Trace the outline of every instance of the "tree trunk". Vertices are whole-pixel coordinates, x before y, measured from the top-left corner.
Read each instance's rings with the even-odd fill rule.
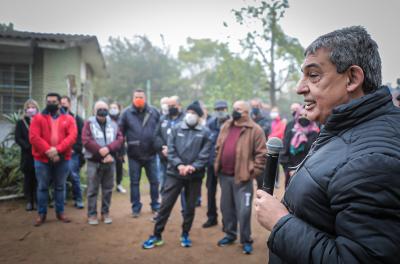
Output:
[[[275,38],[275,34],[276,30],[275,29],[276,25],[276,21],[275,12],[271,20],[271,36],[270,65],[270,93],[271,107],[277,106],[276,105],[276,90],[275,71],[274,58]]]

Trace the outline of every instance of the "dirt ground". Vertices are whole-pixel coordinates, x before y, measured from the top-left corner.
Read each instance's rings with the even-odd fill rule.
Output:
[[[131,218],[129,195],[115,192],[112,199],[111,212],[114,221],[110,226],[101,223],[97,226],[89,226],[86,222],[86,209],[82,210],[75,209],[70,200],[66,208],[66,214],[72,219],[72,223],[64,224],[56,220],[54,210],[49,208],[47,223],[40,227],[33,227],[33,221],[37,212],[25,212],[24,207],[24,200],[17,200],[0,203],[0,263],[134,263],[219,263],[266,263],[268,257],[266,242],[269,233],[258,224],[253,209],[252,224],[252,231],[254,242],[254,252],[250,255],[243,254],[239,243],[223,248],[217,246],[217,241],[224,236],[221,221],[217,226],[205,229],[200,226],[206,221],[206,190],[203,186],[203,201],[202,206],[197,208],[194,223],[190,234],[194,245],[190,248],[181,248],[179,241],[182,219],[180,212],[180,201],[177,202],[162,237],[166,243],[161,247],[149,250],[143,250],[140,245],[152,232],[154,225],[150,220],[151,216],[149,203],[148,186],[143,186],[142,200],[143,204],[142,213],[138,219]],[[276,192],[279,199],[283,193],[282,180],[281,186]]]

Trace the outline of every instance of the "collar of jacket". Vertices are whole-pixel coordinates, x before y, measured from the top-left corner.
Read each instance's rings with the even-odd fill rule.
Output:
[[[254,122],[248,115],[247,119],[242,121],[242,122],[235,124],[235,126],[241,127],[245,127],[252,128],[254,126]],[[229,126],[233,126],[234,124],[234,120],[232,119],[230,119],[225,122],[227,122]]]
[[[202,126],[198,123],[194,128],[191,128],[187,125],[185,121],[182,121],[180,125],[181,128],[184,129],[193,129],[201,131],[202,130]]]
[[[349,103],[337,106],[332,110],[332,114],[329,116],[325,125],[324,130],[331,133],[336,134],[342,131],[375,118],[387,112],[390,107],[392,107],[392,97],[389,90],[386,86],[382,86],[374,92],[363,96],[359,98],[351,100]]]

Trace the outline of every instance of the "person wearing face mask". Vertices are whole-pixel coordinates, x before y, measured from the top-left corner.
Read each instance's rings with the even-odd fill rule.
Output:
[[[267,138],[271,131],[271,119],[269,118],[269,114],[268,116],[264,115],[262,107],[262,102],[259,98],[255,98],[250,101],[251,109],[251,117],[263,130]]]
[[[167,166],[168,158],[168,147],[167,145],[169,136],[173,127],[177,124],[182,121],[185,115],[182,111],[182,108],[180,100],[178,96],[172,96],[163,102],[168,106],[168,114],[161,117],[156,132],[156,139],[155,146],[158,150],[160,161],[160,175],[159,179],[160,183],[160,193],[162,193],[164,186],[166,175]]]
[[[85,123],[82,133],[82,141],[85,148],[85,157],[87,160],[87,167],[88,189],[87,193],[88,221],[89,225],[98,225],[97,206],[97,201],[98,191],[101,186],[102,203],[101,210],[101,219],[106,224],[111,224],[112,222],[109,212],[114,181],[115,162],[114,158],[116,153],[120,148],[123,143],[123,136],[119,129],[118,124],[112,121],[108,114],[109,112],[108,105],[102,101],[97,101],[94,107],[95,116],[90,117]]]
[[[223,218],[223,230],[225,233],[225,237],[218,241],[217,245],[222,247],[233,244],[237,237],[237,225],[240,224],[240,241],[242,248],[244,254],[251,254],[253,250],[251,234],[251,214],[253,194],[253,179],[259,177],[265,168],[267,150],[266,147],[266,138],[264,132],[261,127],[254,122],[250,117],[250,103],[243,101],[236,101],[233,106],[232,119],[225,122],[221,129],[217,140],[216,149],[216,156],[214,165],[215,172],[219,177],[221,189],[221,210]]]
[[[185,195],[185,207],[183,215],[183,221],[181,239],[181,247],[191,247],[192,243],[189,234],[193,222],[197,198],[198,198],[210,151],[211,144],[209,131],[206,127],[201,125],[200,119],[203,115],[203,111],[198,101],[195,101],[187,107],[186,113],[183,121],[178,124],[171,129],[171,133],[168,139],[168,156],[167,175],[163,193],[162,194],[162,201],[159,213],[155,220],[155,225],[153,233],[141,246],[145,249],[150,249],[163,244],[162,233],[175,203],[182,190],[184,190]]]
[[[39,107],[36,101],[32,99],[28,99],[24,104],[24,114],[21,119],[17,121],[15,131],[15,142],[19,145],[21,149],[20,168],[24,175],[24,195],[27,202],[26,207],[26,211],[30,211],[34,210],[34,203],[37,201],[36,196],[37,181],[36,181],[34,165],[34,159],[32,153],[32,149],[31,145],[29,141],[29,130],[31,121],[34,116],[39,113]]]
[[[77,135],[77,130],[76,123],[73,117],[60,110],[60,104],[61,96],[56,93],[50,93],[46,95],[46,109],[32,119],[29,132],[29,140],[32,146],[32,152],[34,159],[36,177],[38,184],[37,198],[38,200],[38,216],[35,221],[35,226],[40,226],[45,222],[47,214],[48,196],[48,192],[50,181],[53,181],[55,188],[55,209],[57,219],[65,223],[71,222],[64,214],[65,184],[66,178],[69,172],[69,164],[72,154],[72,148],[76,141]]]
[[[317,138],[319,133],[319,129],[315,122],[308,120],[305,115],[305,109],[300,106],[295,111],[294,116],[294,120],[288,123],[286,127],[283,140],[283,144],[284,148],[279,157],[279,161],[283,168],[285,175],[285,187],[287,187],[290,178],[294,173],[295,169],[306,156],[310,150],[311,146]]]
[[[75,119],[76,124],[78,133],[76,142],[73,146],[73,151],[70,163],[70,172],[68,177],[72,184],[72,190],[74,202],[74,206],[79,209],[83,209],[84,207],[82,196],[82,193],[80,185],[80,169],[83,165],[84,160],[82,151],[83,149],[81,137],[82,133],[83,123],[83,119],[79,115],[72,112],[71,109],[71,99],[67,96],[61,96],[61,110],[70,115]]]
[[[126,192],[125,188],[121,184],[123,176],[123,165],[125,162],[126,149],[125,144],[121,144],[121,146],[118,151],[115,152],[116,177],[116,188],[117,192],[119,192],[123,194],[127,193]],[[122,108],[120,104],[116,102],[114,102],[110,104],[109,116],[114,123],[118,124]]]
[[[159,123],[160,117],[158,110],[151,106],[146,101],[146,96],[144,90],[139,89],[133,91],[132,102],[132,106],[128,108],[123,112],[119,121],[119,125],[123,134],[126,138],[130,181],[130,196],[132,216],[134,218],[139,217],[142,208],[142,204],[140,200],[140,182],[142,169],[144,168],[150,185],[151,207],[153,214],[156,214],[159,209],[159,186],[157,166],[157,150],[155,146],[156,138],[156,130]]]
[[[221,128],[224,123],[230,118],[228,111],[228,105],[226,101],[222,100],[217,100],[214,105],[214,113],[212,117],[207,121],[207,126],[211,133],[211,147],[210,154],[207,167],[207,178],[206,182],[207,192],[207,221],[203,224],[203,228],[208,228],[214,226],[218,224],[218,217],[216,201],[217,183],[218,183],[217,176],[214,171],[215,149],[216,142]]]

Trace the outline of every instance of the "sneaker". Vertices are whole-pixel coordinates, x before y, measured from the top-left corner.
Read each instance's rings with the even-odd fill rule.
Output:
[[[150,249],[158,246],[162,246],[164,243],[164,241],[162,239],[155,236],[150,236],[148,240],[147,240],[142,244],[142,248],[145,249]]]
[[[138,218],[140,216],[140,212],[132,212],[132,217],[134,218]]]
[[[219,240],[217,244],[221,247],[233,244],[235,241],[236,240],[228,237],[224,237],[223,239]]]
[[[108,215],[110,214],[105,214],[103,215],[102,216],[102,221],[106,224],[111,224],[112,222],[112,218]]]
[[[252,253],[253,249],[252,244],[250,243],[244,243],[243,246],[243,253],[248,255]]]
[[[116,188],[117,192],[124,193],[125,194],[127,192],[123,187],[120,183],[119,186],[118,184]]]
[[[181,237],[181,246],[184,247],[191,247],[192,245],[192,241],[190,239],[188,234],[183,234]]]
[[[74,206],[75,208],[79,209],[83,209],[84,207],[84,205],[82,201],[75,201]]]
[[[208,228],[214,226],[218,224],[218,221],[216,220],[212,220],[208,219],[202,226],[204,228]]]
[[[91,225],[98,225],[99,223],[98,218],[97,220],[97,216],[90,216],[88,219],[88,224]]]

